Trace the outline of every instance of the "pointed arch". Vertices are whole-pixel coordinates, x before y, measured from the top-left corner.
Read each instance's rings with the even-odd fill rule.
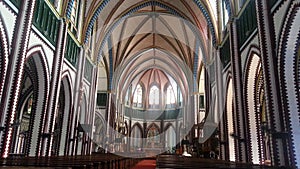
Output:
[[[177,90],[175,90],[170,82],[169,82],[165,84],[163,91],[165,91],[162,93],[166,96],[162,97],[166,99],[163,101],[166,106],[166,108],[175,108],[176,104],[177,102],[178,104],[178,101]]]
[[[106,135],[105,131],[106,131],[107,122],[106,122],[104,117],[103,116],[99,111],[95,111],[95,115],[94,124],[95,128],[93,140],[96,145],[94,146],[103,147],[105,144],[105,139],[104,139]]]
[[[230,73],[227,77],[226,94],[225,110],[224,117],[225,130],[224,135],[225,138],[223,139],[226,141],[225,152],[227,152],[225,155],[225,159],[227,159],[231,161],[236,161],[236,150],[235,133],[234,115],[233,102],[233,82],[231,74]]]
[[[32,156],[36,155],[37,151],[37,147],[39,142],[38,139],[39,135],[38,134],[42,127],[42,121],[44,113],[46,110],[46,104],[48,96],[50,79],[49,66],[46,55],[42,46],[38,45],[30,48],[27,53],[26,62],[29,58],[33,58],[33,59],[35,63],[37,74],[37,84],[38,86],[36,92],[37,90],[36,112],[33,124],[33,130],[32,128],[33,134],[31,140],[30,154],[28,155]]]
[[[167,129],[172,128],[173,128],[175,132],[175,128],[173,124],[171,123],[167,123],[167,124],[164,128],[163,132],[165,132]]]
[[[165,135],[164,139],[165,141],[165,145],[164,145],[166,149],[167,149],[171,152],[172,152],[176,149],[173,147],[175,147],[177,143],[176,142],[176,138],[177,136],[175,128],[173,125],[174,124],[168,123],[164,129],[164,133]]]
[[[287,118],[286,123],[287,128],[284,130],[289,132],[290,137],[288,141],[291,145],[291,150],[289,155],[291,166],[300,167],[299,158],[300,160],[300,133],[298,132],[300,123],[300,90],[299,92],[300,87],[299,76],[300,78],[299,68],[300,32],[300,1],[297,0],[290,3],[288,8],[289,10],[286,14],[284,22],[284,26],[282,27],[281,32],[280,40],[278,46],[278,68],[280,83],[281,97],[282,101],[283,113],[285,117],[281,118]]]
[[[39,147],[40,135],[37,133],[41,133],[43,126],[43,119],[46,109],[47,99],[49,91],[49,69],[45,53],[42,46],[38,45],[30,48],[27,53],[26,57],[21,89],[20,98],[26,98],[22,99],[18,102],[19,111],[27,111],[27,109],[23,109],[23,106],[27,101],[29,97],[32,98],[30,109],[30,113],[28,114],[27,121],[28,122],[26,130],[26,139],[25,144],[21,143],[24,149],[18,153],[23,153],[27,156],[33,156],[37,155]],[[23,118],[23,113],[19,112],[15,117],[14,122],[15,123],[20,125],[16,125],[17,129],[13,131],[12,136],[13,137],[17,138],[19,134],[19,130],[22,124],[18,120]],[[10,152],[14,153],[16,149],[13,148],[21,144],[17,141],[9,143],[14,145],[11,146]],[[30,79],[30,83],[25,79]]]
[[[64,101],[63,99],[64,105],[63,109],[62,107],[63,113],[61,131],[61,136],[59,150],[59,155],[66,155],[68,144],[67,139],[68,141],[70,137],[69,130],[70,132],[69,128],[71,125],[72,111],[71,112],[73,102],[72,97],[73,99],[72,86],[72,82],[70,74],[71,73],[69,71],[63,72],[62,76],[62,80],[61,89],[59,89],[64,91],[59,92],[64,95]]]
[[[158,125],[154,123],[152,123],[147,127],[146,131],[147,145],[151,147],[154,147],[154,145],[159,143],[161,142],[161,138],[162,132]]]
[[[135,127],[138,127],[141,132],[141,135],[143,139],[144,137],[144,133],[142,132],[143,130],[143,128],[140,123],[137,122],[131,127],[130,134],[131,137],[132,132]]]
[[[130,138],[130,145],[133,150],[137,150],[142,147],[142,142],[143,142],[142,138],[144,138],[144,135],[141,124],[137,122],[132,126],[131,130],[130,135],[131,140]]]
[[[248,123],[248,138],[250,138],[248,142],[250,146],[250,150],[251,158],[250,160],[255,164],[260,164],[262,163],[261,159],[262,153],[260,150],[260,131],[259,126],[261,126],[261,122],[259,113],[261,113],[257,111],[257,106],[256,102],[255,95],[257,88],[256,83],[257,85],[258,76],[259,72],[261,69],[261,60],[258,51],[256,47],[251,47],[250,51],[245,69],[244,83],[245,85],[244,91],[246,95],[246,108],[248,120],[247,125]]]
[[[8,62],[9,52],[9,47],[8,36],[6,28],[1,14],[0,16],[0,103],[2,100],[2,96],[4,85],[5,80],[6,78]],[[4,121],[2,116],[3,116],[2,112],[1,111],[0,118],[1,122]],[[4,126],[4,124],[0,124],[2,126]]]
[[[161,103],[161,90],[159,85],[155,83],[153,84],[151,84],[149,90],[147,94],[148,96],[148,100],[149,98],[147,105],[149,105],[149,108],[152,109],[156,109],[160,107]]]
[[[141,82],[137,84],[135,88],[132,96],[132,100],[131,103],[132,103],[134,107],[142,108],[145,104],[144,101],[145,101],[144,97],[145,99],[145,94],[146,90],[145,89],[145,85]]]
[[[160,133],[159,134],[162,132],[159,126],[155,123],[151,123],[147,128],[145,132],[148,133],[151,128],[153,128],[158,129],[156,130]]]

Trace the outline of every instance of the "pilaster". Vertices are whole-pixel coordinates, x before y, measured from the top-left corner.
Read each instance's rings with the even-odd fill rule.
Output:
[[[274,26],[272,20],[270,8],[268,5],[268,0],[255,0],[256,6],[258,26],[259,40],[260,44],[263,73],[265,85],[264,87],[265,91],[268,128],[271,132],[270,136],[271,152],[271,161],[273,166],[289,165],[288,153],[287,136],[287,132],[284,131],[284,120],[282,112],[280,95],[279,91],[280,91],[277,68],[276,70],[277,61],[275,49],[276,49],[274,32]]]
[[[81,98],[83,93],[82,86],[83,76],[85,61],[85,52],[83,48],[81,48],[78,61],[77,73],[76,73],[74,89],[74,95],[73,99],[74,101],[73,112],[71,116],[71,126],[69,134],[70,134],[70,142],[69,149],[70,147],[68,154],[75,155],[77,151],[76,152],[77,141],[77,137],[78,131],[77,133],[78,121],[79,118],[78,118],[80,110]]]
[[[56,111],[56,107],[58,103],[60,89],[61,83],[62,70],[64,58],[66,44],[67,32],[67,27],[64,21],[60,19],[60,25],[58,35],[58,41],[56,45],[56,49],[54,57],[51,75],[50,88],[48,103],[47,112],[44,117],[44,125],[42,128],[43,134],[39,137],[41,137],[40,142],[41,140],[41,148],[42,150],[39,155],[46,156],[50,156],[53,136],[51,134],[54,128],[54,120]]]
[[[90,98],[90,104],[91,102],[90,109],[90,122],[89,122],[91,126],[92,131],[91,129],[89,136],[89,152],[91,155],[92,151],[92,141],[94,138],[94,133],[93,131],[95,119],[96,102],[97,98],[97,67],[95,66],[94,65],[93,70],[91,83]],[[94,93],[96,94],[93,94]]]
[[[27,51],[31,29],[34,10],[36,0],[27,0],[22,2],[21,8],[18,14],[16,23],[18,24],[15,28],[13,36],[12,48],[11,53],[9,57],[7,76],[4,86],[2,101],[0,106],[1,108],[1,112],[4,113],[3,117],[1,120],[1,124],[5,124],[6,127],[3,132],[0,133],[1,149],[1,157],[7,157],[8,155],[9,149],[11,145],[12,129],[11,125],[13,124],[15,118],[16,112],[21,86],[21,84]]]
[[[240,162],[251,162],[251,159],[249,159],[249,151],[246,143],[247,137],[247,133],[246,135],[247,128],[246,124],[245,117],[243,102],[243,91],[242,78],[241,61],[240,54],[238,46],[238,40],[236,20],[234,20],[230,22],[229,27],[230,49],[231,59],[231,69],[233,77],[234,96],[233,101],[234,107],[233,105],[234,115],[234,122],[235,120],[234,129],[235,133],[234,134],[235,138],[236,152],[236,160]]]

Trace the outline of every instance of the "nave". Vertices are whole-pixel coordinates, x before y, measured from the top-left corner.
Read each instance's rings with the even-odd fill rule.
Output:
[[[262,166],[300,168],[300,21],[300,0],[25,0],[0,0],[0,152],[1,166],[18,167],[22,166],[60,168],[126,168],[153,167],[154,163],[156,168],[253,168]],[[156,159],[133,158],[142,152]],[[180,155],[193,156],[188,158]]]
[[[112,154],[94,154],[87,156],[59,157],[42,157],[38,158],[22,157],[9,158],[5,159],[1,159],[1,164],[0,168],[19,169],[66,169],[64,168],[73,169],[224,169],[228,168],[247,169],[272,169],[276,167],[257,165],[246,163],[231,162],[220,160],[210,159],[206,158],[186,157],[181,155],[167,154],[162,154],[155,157],[139,158],[137,153],[136,156],[138,158],[127,158],[119,156]]]

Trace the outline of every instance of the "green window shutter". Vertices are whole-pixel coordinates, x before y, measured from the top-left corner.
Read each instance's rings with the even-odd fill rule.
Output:
[[[58,30],[59,21],[51,9],[48,5],[44,0],[37,0],[36,3],[33,23],[36,28],[43,34],[45,38],[49,40],[51,44],[55,46],[57,41],[56,38],[56,37]]]
[[[107,93],[97,93],[97,106],[100,107],[106,107],[107,95]]]
[[[229,38],[226,38],[224,43],[222,47],[220,49],[220,59],[222,63],[224,69],[228,64],[229,64],[231,60],[230,55],[230,43]]]
[[[19,9],[21,5],[21,0],[11,0],[11,1],[16,7],[17,8]]]
[[[68,33],[67,40],[67,45],[66,50],[65,57],[75,68],[77,65],[77,61],[79,56],[78,56],[80,49],[80,48],[69,34]]]

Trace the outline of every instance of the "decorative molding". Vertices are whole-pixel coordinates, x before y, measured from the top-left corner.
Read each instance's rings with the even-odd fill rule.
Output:
[[[0,82],[0,99],[2,98],[2,94],[5,82],[7,71],[8,62],[9,52],[8,36],[4,21],[2,17],[2,15],[0,15],[0,58],[0,69],[1,73]],[[3,125],[4,124],[0,124],[2,127]]]
[[[299,143],[299,136],[295,137],[293,133],[295,133],[298,128],[300,122],[299,119],[300,106],[299,87],[298,71],[299,60],[298,62],[300,43],[300,35],[299,22],[298,22],[300,15],[300,0],[291,2],[288,8],[289,10],[286,14],[284,24],[280,32],[282,32],[279,43],[278,52],[278,68],[280,83],[281,98],[282,102],[282,106],[284,113],[284,117],[287,123],[285,129],[291,136],[289,139],[291,150],[289,153],[289,159],[290,165],[296,167],[300,167],[300,165],[297,161],[300,154],[298,141]],[[291,71],[291,64],[292,68],[293,71]]]
[[[248,140],[246,132],[246,120],[244,116],[243,97],[242,71],[241,68],[241,60],[238,48],[238,40],[236,20],[235,20],[230,24],[229,31],[231,58],[231,67],[233,76],[232,79],[234,89],[235,99],[233,99],[234,105],[234,119],[236,123],[234,127],[235,133],[236,134],[238,138],[235,143],[237,144],[236,151],[236,160],[238,161],[245,162],[249,162],[249,148],[247,144],[244,140]]]
[[[215,47],[217,44],[216,32],[211,18],[211,17],[208,10],[207,10],[201,2],[200,0],[193,0],[197,5],[203,14],[211,31],[213,44]]]
[[[12,124],[16,113],[19,91],[20,93],[20,85],[22,78],[22,73],[24,70],[25,60],[30,34],[33,18],[34,8],[35,4],[35,0],[29,0],[27,1],[22,1],[22,9],[17,18],[17,22],[19,25],[14,29],[12,45],[12,50],[10,56],[9,64],[8,68],[9,78],[5,81],[5,85],[4,90],[8,91],[3,100],[0,106],[3,107],[4,117],[1,121],[5,120],[7,125]],[[9,152],[10,146],[10,142],[12,134],[12,128],[7,127],[5,131],[1,135],[1,145],[5,147],[1,147],[2,151],[2,157],[7,157]]]

